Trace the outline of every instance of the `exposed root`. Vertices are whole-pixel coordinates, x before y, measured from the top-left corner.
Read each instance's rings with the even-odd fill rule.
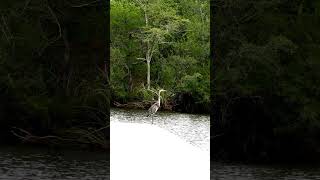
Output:
[[[134,102],[130,102],[126,104],[122,104],[118,102],[114,101],[113,104],[116,107],[120,108],[137,109],[148,109],[154,102],[155,101],[150,101]],[[171,111],[172,109],[172,105],[170,104],[165,103],[160,106],[165,110],[167,110]]]
[[[106,140],[106,139],[102,134],[104,133],[96,134],[100,131],[104,129],[108,128],[108,126],[106,126],[88,133],[84,133],[76,138],[64,138],[57,136],[50,135],[44,136],[37,136],[23,129],[15,127],[12,127],[11,133],[15,136],[22,140],[25,143],[39,144],[52,145],[61,145],[65,144],[70,145],[76,144],[95,145],[107,150],[108,146]]]

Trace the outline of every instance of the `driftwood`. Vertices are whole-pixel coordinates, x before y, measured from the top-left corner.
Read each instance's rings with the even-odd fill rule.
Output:
[[[113,104],[116,107],[120,108],[137,109],[147,109],[156,101],[150,101],[134,102],[129,102],[126,104],[122,104],[118,102],[114,101]],[[161,106],[162,109],[171,111],[172,109],[172,105],[167,103],[163,103]]]
[[[67,145],[74,144],[85,144],[90,145],[90,144],[94,145],[94,144],[98,145],[104,149],[107,149],[107,143],[90,142],[82,140],[80,139],[87,137],[91,136],[91,135],[109,127],[106,126],[83,135],[77,138],[64,138],[57,136],[50,135],[44,136],[37,136],[23,129],[15,127],[11,131],[12,134],[22,140],[22,142],[26,143],[39,144],[50,145],[54,145],[69,144]]]
[[[126,104],[122,104],[118,102],[114,102],[113,104],[117,107],[124,108],[133,108],[133,109],[135,108],[144,109],[148,108],[152,105],[153,101],[144,101],[140,102],[130,102]]]
[[[56,144],[58,140],[59,141],[75,141],[72,139],[67,139],[56,136],[50,136],[52,135],[44,136],[36,136],[25,130],[20,128],[14,127],[12,128],[15,130],[11,130],[11,133],[15,136],[22,140],[24,142],[34,143],[45,144]]]
[[[222,133],[217,135],[211,136],[211,139],[214,139],[224,135],[224,133]]]

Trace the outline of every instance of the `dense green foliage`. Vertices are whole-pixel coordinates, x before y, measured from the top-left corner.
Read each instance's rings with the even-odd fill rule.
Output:
[[[38,136],[54,135],[59,137],[73,139],[77,142],[92,143],[107,146],[106,131],[92,132],[96,129],[106,126],[109,109],[109,95],[105,75],[100,69],[103,69],[103,63],[106,57],[106,20],[107,16],[106,7],[103,3],[85,4],[91,1],[84,2],[64,1],[39,0],[25,1],[12,0],[0,3],[0,125],[0,139],[8,141],[16,140],[11,131],[13,127],[19,128],[32,134],[34,138],[24,140],[29,141],[36,140]],[[56,143],[57,138],[43,138],[44,143]],[[16,134],[28,138],[26,133],[17,129]],[[72,141],[63,141],[59,143],[73,144]]]
[[[214,51],[214,71],[212,75],[213,116],[212,123],[213,128],[214,158],[264,160],[285,160],[320,160],[320,154],[320,47],[320,1],[306,0],[295,1],[283,0],[213,0],[212,5],[212,11]]]
[[[164,101],[166,105],[171,104],[176,110],[179,104],[193,106],[189,109],[183,107],[179,110],[190,112],[209,112],[210,91],[209,46],[209,1],[183,0],[179,1],[169,0],[111,0],[111,74],[112,100],[122,103],[137,101],[149,101],[153,99],[154,95],[152,92],[147,90],[147,61],[150,60],[150,80],[152,89],[158,89],[162,88],[167,90]],[[183,104],[187,100],[182,98],[186,94],[195,101]],[[148,19],[146,23],[146,16]]]

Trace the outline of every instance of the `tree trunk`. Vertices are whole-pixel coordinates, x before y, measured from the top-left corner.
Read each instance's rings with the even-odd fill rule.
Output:
[[[147,88],[149,91],[150,87],[150,64],[151,60],[150,51],[151,53],[150,47],[150,43],[148,39],[147,44],[146,60],[147,62]],[[148,21],[148,15],[146,9],[144,9],[145,20],[145,24],[147,28],[149,24]]]
[[[150,60],[147,60],[147,88],[149,91],[150,87]]]
[[[63,79],[63,86],[65,90],[67,96],[69,93],[69,88],[70,72],[70,47],[67,33],[67,29],[65,27],[63,30],[63,34],[62,36],[65,48],[64,55]]]

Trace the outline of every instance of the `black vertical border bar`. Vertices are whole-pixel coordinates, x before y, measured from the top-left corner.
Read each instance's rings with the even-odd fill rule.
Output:
[[[210,109],[210,179],[212,179],[211,175],[213,159],[213,154],[212,154],[214,146],[212,139],[213,131],[213,125],[212,127],[214,117],[213,116],[213,104],[214,99],[213,98],[214,92],[213,90],[214,86],[213,82],[214,76],[214,63],[215,59],[214,54],[215,45],[214,36],[214,23],[213,19],[214,13],[214,0],[210,0],[210,104],[211,108]]]
[[[106,48],[103,67],[105,71],[105,83],[106,87],[109,91],[109,99],[107,113],[106,128],[106,134],[107,138],[106,139],[109,146],[107,153],[107,159],[106,159],[108,163],[107,164],[107,179],[111,180],[110,179],[110,145],[110,101],[111,97],[110,84],[109,77],[110,79],[110,45],[111,41],[110,36],[110,0],[101,0],[105,2],[105,12],[106,26],[106,30],[105,34],[106,38]]]

